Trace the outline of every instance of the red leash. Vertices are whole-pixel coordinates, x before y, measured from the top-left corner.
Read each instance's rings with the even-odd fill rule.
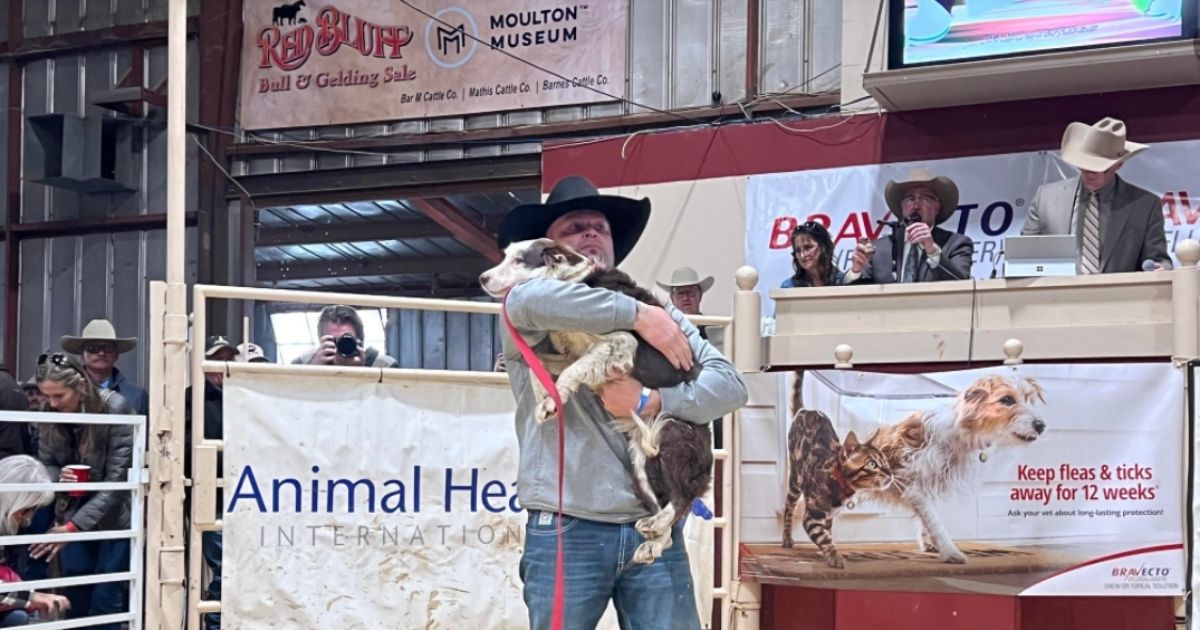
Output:
[[[531,348],[511,323],[506,310],[507,294],[502,305],[501,315],[507,330],[525,361],[556,405],[556,410],[558,433],[558,505],[556,527],[557,550],[555,568],[555,580],[551,624],[552,630],[561,630],[564,622],[565,594],[565,574],[562,521],[564,474],[565,469],[564,456],[564,449],[565,420],[563,403],[559,395],[553,378]]]

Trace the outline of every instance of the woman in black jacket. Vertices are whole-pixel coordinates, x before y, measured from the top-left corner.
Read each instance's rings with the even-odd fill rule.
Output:
[[[44,424],[40,427],[39,458],[52,476],[65,483],[79,481],[69,466],[90,466],[90,482],[123,482],[128,480],[134,437],[133,427],[128,425],[62,424]],[[59,413],[132,414],[133,410],[125,399],[115,392],[98,388],[78,361],[70,355],[56,353],[40,356],[35,377],[52,410]],[[54,533],[130,529],[130,500],[129,491],[97,491],[74,497],[60,492],[56,504]],[[116,539],[67,543],[47,543],[31,546],[31,558],[50,560],[59,554],[63,577],[128,571],[130,560],[130,539]],[[126,611],[127,583],[109,582],[66,589],[73,615],[80,617],[119,613]],[[90,626],[107,630],[117,630],[121,623]]]

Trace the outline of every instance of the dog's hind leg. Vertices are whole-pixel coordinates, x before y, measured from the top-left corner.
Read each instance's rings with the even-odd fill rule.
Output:
[[[646,539],[634,552],[633,561],[644,564],[648,564],[660,557],[663,551],[672,545],[673,524],[677,521],[677,511],[673,503],[669,503],[655,515],[641,519],[634,526]]]
[[[962,564],[966,562],[966,557],[955,545],[948,532],[938,517],[931,501],[925,497],[919,497],[905,496],[909,504],[937,548],[940,560],[945,563],[954,564]]]

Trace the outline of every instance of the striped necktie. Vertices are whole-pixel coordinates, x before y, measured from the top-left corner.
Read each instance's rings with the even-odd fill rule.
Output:
[[[1100,255],[1101,249],[1099,210],[1099,195],[1091,192],[1084,215],[1081,248],[1081,267],[1084,274],[1090,275],[1100,273],[1101,267]]]

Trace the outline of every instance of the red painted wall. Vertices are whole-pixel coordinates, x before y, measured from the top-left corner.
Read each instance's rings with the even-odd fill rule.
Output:
[[[640,134],[599,141],[565,142],[545,146],[543,157],[543,185],[546,190],[565,175],[582,174],[604,187],[837,167],[864,164],[936,159],[1037,150],[1057,150],[1066,124],[1077,120],[1091,123],[1109,115],[1126,121],[1131,139],[1141,143],[1200,138],[1200,85],[1173,88],[959,107],[899,113],[864,114],[848,117],[742,124],[731,118],[728,124]]]

